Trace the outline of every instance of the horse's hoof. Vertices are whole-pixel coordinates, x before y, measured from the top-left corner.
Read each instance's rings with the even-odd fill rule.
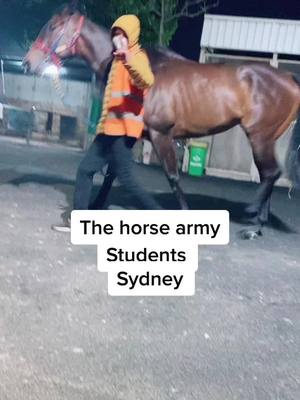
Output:
[[[249,228],[251,229],[246,229],[241,231],[240,233],[240,237],[244,240],[253,240],[257,239],[262,236],[262,232],[261,228],[255,229],[253,229]]]

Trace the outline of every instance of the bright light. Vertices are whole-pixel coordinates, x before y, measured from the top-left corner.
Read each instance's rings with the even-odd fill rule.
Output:
[[[52,76],[58,76],[59,74],[59,70],[57,66],[53,64],[52,64],[48,66],[44,69],[44,70],[42,75],[45,76],[43,75]]]

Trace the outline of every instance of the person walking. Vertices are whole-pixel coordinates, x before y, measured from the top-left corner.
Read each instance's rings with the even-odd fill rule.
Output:
[[[111,29],[112,41],[114,49],[112,61],[104,94],[102,114],[97,129],[97,134],[95,139],[79,166],[77,173],[74,196],[74,209],[79,210],[89,209],[94,175],[101,170],[109,163],[124,190],[139,203],[143,209],[162,209],[156,200],[141,187],[133,173],[132,148],[142,134],[144,127],[143,117],[144,111],[143,103],[148,90],[154,83],[154,78],[147,55],[140,45],[139,40],[141,28],[139,19],[134,15],[123,15],[115,21]],[[70,220],[66,224],[52,226],[55,231],[70,231]]]

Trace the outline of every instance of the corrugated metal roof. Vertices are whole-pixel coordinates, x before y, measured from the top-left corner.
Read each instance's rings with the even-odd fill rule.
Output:
[[[205,14],[201,43],[201,47],[209,47],[219,49],[273,53],[295,55],[300,55],[300,21],[296,20],[287,20],[259,18],[241,17]]]

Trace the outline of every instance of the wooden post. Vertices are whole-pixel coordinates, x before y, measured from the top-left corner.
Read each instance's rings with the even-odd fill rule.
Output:
[[[206,63],[206,48],[201,48],[200,54],[199,63]]]
[[[278,68],[279,63],[278,62],[278,55],[279,54],[275,53],[274,52],[273,57],[270,63],[272,67],[273,66],[274,68]]]

